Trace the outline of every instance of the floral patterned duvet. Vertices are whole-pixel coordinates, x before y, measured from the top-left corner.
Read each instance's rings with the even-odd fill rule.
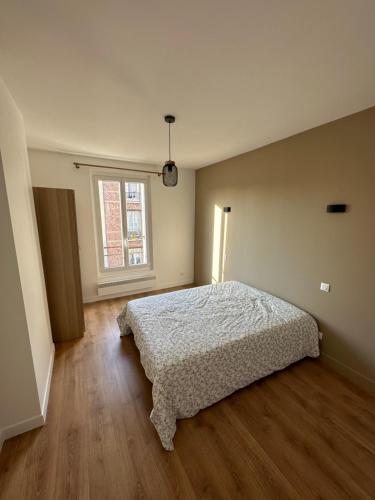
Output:
[[[160,437],[163,447],[168,450],[174,449],[172,440],[176,430],[176,419],[191,417],[201,410],[211,405],[248,384],[307,356],[315,357],[319,356],[318,326],[309,314],[290,304],[265,292],[235,281],[214,284],[130,301],[118,318],[121,334],[126,335],[132,331],[147,376],[153,384],[152,394],[154,406],[150,417]]]

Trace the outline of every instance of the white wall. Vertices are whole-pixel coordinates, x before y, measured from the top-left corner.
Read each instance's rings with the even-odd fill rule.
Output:
[[[1,265],[2,271],[0,283],[1,298],[0,303],[0,319],[1,323],[0,338],[0,429],[13,428],[5,433],[8,438],[12,432],[17,433],[17,428],[23,421],[35,419],[41,423],[40,418],[48,397],[49,377],[54,349],[51,336],[49,318],[39,244],[37,233],[30,175],[22,116],[4,84],[0,78],[0,135],[1,169],[0,184],[1,206]]]
[[[0,228],[1,232],[0,247],[1,252],[0,267],[1,276],[0,285],[0,433],[5,428],[15,423],[35,416],[39,410],[39,401],[27,326],[14,241],[2,165],[0,157]]]
[[[193,282],[195,189],[195,171],[186,169],[179,169],[179,179],[177,187],[173,188],[164,187],[160,178],[154,175],[150,175],[151,187],[153,261],[156,278],[153,288],[158,289]],[[78,170],[72,165],[74,161],[97,164],[153,170],[153,166],[65,154],[31,149],[29,153],[33,186],[75,189],[81,270],[84,302],[98,299],[97,292],[98,275],[95,240],[95,231],[93,211],[91,171],[96,175],[99,170],[83,167]],[[107,176],[110,171],[102,170]]]

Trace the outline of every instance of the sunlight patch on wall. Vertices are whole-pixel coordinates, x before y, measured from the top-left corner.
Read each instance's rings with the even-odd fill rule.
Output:
[[[223,213],[223,209],[216,204],[214,207],[214,221],[213,238],[212,261],[212,276],[211,280],[212,284],[224,281],[224,275],[226,255],[227,233],[228,217],[228,213]]]
[[[222,221],[222,210],[219,206],[215,205],[214,210],[214,228],[213,239],[212,262],[212,284],[220,282],[221,254],[221,243]]]
[[[222,238],[223,243],[222,244],[222,248],[221,269],[221,282],[224,282],[225,278],[225,267],[227,255],[227,239],[228,219],[228,213],[224,213],[223,237]]]

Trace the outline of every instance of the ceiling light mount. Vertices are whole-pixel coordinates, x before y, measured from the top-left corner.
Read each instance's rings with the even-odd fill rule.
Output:
[[[165,115],[164,118],[165,122],[169,124],[174,123],[175,123],[175,116],[171,115]]]

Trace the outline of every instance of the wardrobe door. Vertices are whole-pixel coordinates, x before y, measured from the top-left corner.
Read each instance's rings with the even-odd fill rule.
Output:
[[[45,279],[53,339],[56,342],[73,339],[82,336],[85,328],[84,322],[78,242],[74,190],[35,187],[33,190]]]

